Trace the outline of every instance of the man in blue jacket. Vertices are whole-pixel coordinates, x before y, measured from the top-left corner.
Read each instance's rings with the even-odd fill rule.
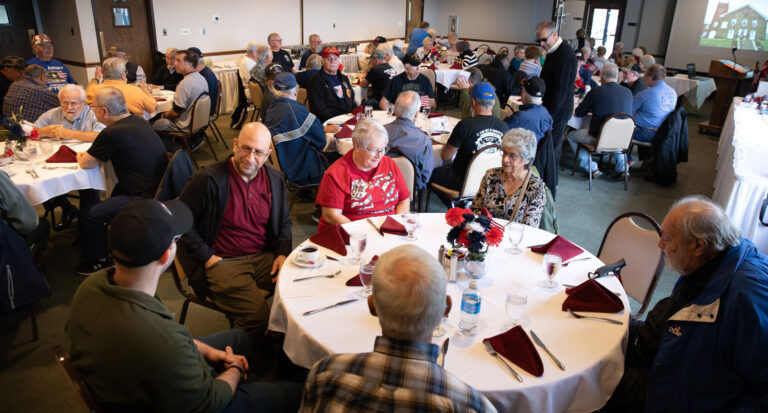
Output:
[[[739,232],[721,208],[705,197],[693,196],[684,198],[674,204],[661,225],[662,237],[659,242],[669,267],[682,274],[670,297],[660,300],[648,314],[645,321],[631,324],[624,375],[607,406],[600,411],[693,412],[749,412],[768,411],[768,267],[768,258],[749,241],[740,237]]]

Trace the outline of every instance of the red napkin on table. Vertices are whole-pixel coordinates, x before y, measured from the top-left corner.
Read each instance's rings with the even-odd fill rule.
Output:
[[[380,227],[383,232],[398,235],[402,235],[407,236],[408,234],[403,224],[400,223],[391,217],[387,216],[384,222]]]
[[[356,115],[355,117],[353,114],[353,117],[349,119],[345,122],[344,121],[344,125],[350,125],[352,126],[356,125],[357,121]]]
[[[616,313],[624,309],[623,303],[616,295],[604,286],[594,280],[590,279],[575,287],[566,289],[566,293],[568,296],[562,305],[562,311],[569,309],[577,311]]]
[[[76,152],[67,146],[62,144],[58,151],[45,160],[48,163],[73,163],[77,162],[76,156]]]
[[[167,100],[166,98],[156,97],[155,96],[155,100],[159,102],[161,101],[165,101]]]
[[[311,237],[310,240],[316,244],[338,253],[343,256],[346,256],[347,252],[346,247],[349,243],[349,235],[345,229],[338,224],[335,224],[327,227]]]
[[[362,282],[358,272],[358,274],[351,278],[346,282],[346,286],[357,287],[362,287]],[[371,264],[375,264],[378,259],[378,255],[374,255],[376,256],[373,256],[370,262]]]
[[[445,115],[442,113],[430,113],[428,117],[428,118],[432,118],[441,117]]]
[[[360,106],[356,107],[351,113],[353,116],[357,114],[358,113],[364,113],[364,108],[361,104]]]
[[[345,124],[346,125],[343,125],[340,131],[335,134],[334,135],[335,138],[350,138],[352,133],[353,132],[351,128]]]
[[[455,62],[450,66],[450,69],[458,69],[458,70],[462,69],[461,63]]]
[[[585,251],[563,237],[558,235],[549,242],[543,246],[531,248],[531,251],[537,253],[552,253],[560,256],[564,262],[584,252]]]
[[[496,352],[534,376],[539,377],[543,376],[543,364],[539,354],[525,331],[518,325],[511,329],[494,337],[484,339],[483,342],[488,341]]]
[[[438,67],[433,63],[432,63],[427,67],[430,69],[434,70],[438,70]]]

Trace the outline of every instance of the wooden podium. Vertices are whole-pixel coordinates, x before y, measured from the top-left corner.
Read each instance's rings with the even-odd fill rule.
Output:
[[[746,78],[750,70],[743,66],[728,60],[711,60],[708,76],[714,78],[716,86],[716,94],[715,101],[712,108],[709,121],[699,123],[699,130],[719,134],[724,122],[733,99],[739,89],[739,83]]]

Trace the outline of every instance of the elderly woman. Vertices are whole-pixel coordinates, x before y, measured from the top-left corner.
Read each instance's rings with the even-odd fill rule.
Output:
[[[502,167],[488,170],[481,183],[480,188],[472,203],[472,210],[479,211],[484,207],[495,217],[528,225],[538,228],[543,214],[546,201],[546,188],[543,180],[530,171],[530,167],[536,153],[537,140],[533,132],[520,128],[516,128],[508,131],[504,136],[502,142]]]
[[[459,56],[459,52],[456,47],[456,45],[458,38],[455,32],[450,32],[448,35],[448,45],[446,49],[442,52],[441,57],[441,61],[450,63],[453,61],[458,60]]]
[[[273,56],[269,46],[265,45],[258,45],[256,52],[257,61],[250,71],[250,79],[261,85],[263,90],[265,87],[264,79],[266,66],[272,62]]]
[[[421,61],[426,63],[437,62],[440,56],[440,54],[434,46],[434,40],[430,37],[425,37],[422,43],[423,47],[418,49],[416,53],[421,60]]]
[[[401,172],[392,159],[384,155],[387,151],[388,135],[383,126],[373,119],[362,119],[358,121],[352,136],[353,149],[329,167],[323,177],[318,190],[316,205],[321,207],[322,215],[318,225],[318,231],[329,225],[341,224],[360,219],[371,217],[405,213],[409,211],[409,201],[410,193]]]

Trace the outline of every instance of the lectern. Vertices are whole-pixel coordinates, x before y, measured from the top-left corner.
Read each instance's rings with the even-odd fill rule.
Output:
[[[733,99],[739,89],[738,84],[750,75],[750,69],[744,66],[738,64],[730,60],[711,60],[708,76],[714,78],[717,90],[709,121],[700,123],[699,130],[719,133],[722,127]]]

